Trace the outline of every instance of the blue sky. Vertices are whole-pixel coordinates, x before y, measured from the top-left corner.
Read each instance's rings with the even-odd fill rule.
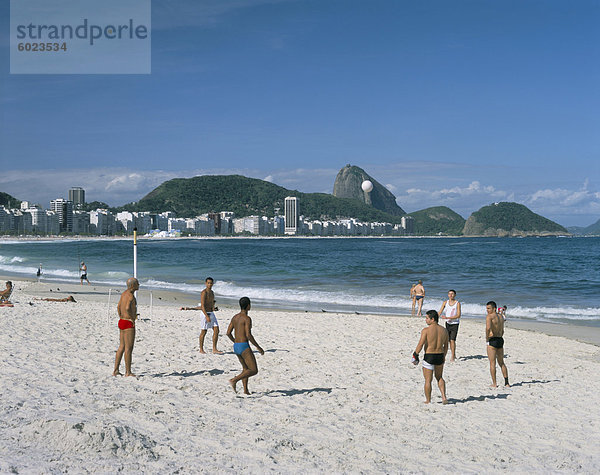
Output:
[[[166,179],[207,174],[244,174],[305,192],[332,192],[336,172],[347,163],[360,166],[394,193],[407,212],[445,204],[464,216],[494,201],[516,201],[561,224],[586,226],[600,219],[600,28],[600,1],[514,1],[458,0],[451,1],[355,0],[188,0],[152,2],[152,75],[9,75],[9,1],[0,0],[0,159],[5,171],[0,178],[0,191],[48,206],[48,200],[65,195],[70,186],[84,186],[88,199],[118,205],[138,199]]]

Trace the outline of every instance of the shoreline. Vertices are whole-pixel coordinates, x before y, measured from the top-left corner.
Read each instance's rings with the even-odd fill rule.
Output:
[[[199,236],[155,237],[139,234],[137,240],[154,241],[195,240],[220,240],[241,239],[264,240],[287,239],[399,239],[473,239],[488,238],[492,239],[553,238],[596,238],[600,235],[550,234],[510,235],[389,235],[350,235],[328,236],[304,235],[278,235],[274,236],[262,235]],[[81,241],[112,240],[133,240],[133,234],[129,235],[109,236],[105,235],[91,236],[78,235],[68,236],[59,236],[55,235],[45,236],[16,236],[4,235],[0,236],[0,243],[13,241],[24,242],[55,241]]]
[[[18,288],[26,284],[26,288],[21,292],[24,296],[47,298],[67,297],[71,294],[77,300],[78,296],[85,299],[100,302],[107,302],[109,290],[111,290],[111,302],[116,305],[116,296],[125,289],[125,283],[120,287],[112,285],[100,284],[81,284],[55,281],[47,281],[34,278],[10,277],[6,275],[0,275],[0,283],[11,279],[15,286],[15,292],[12,300],[18,300],[19,296]],[[532,321],[509,318],[506,322],[506,328],[514,329],[544,334],[550,336],[562,337],[582,343],[590,344],[600,348],[600,327],[572,324]],[[197,306],[199,301],[199,295],[191,294],[181,291],[161,289],[146,289],[142,287],[138,292],[138,301],[141,306],[166,307]],[[285,312],[308,313],[318,313],[313,310],[302,310],[295,308],[277,307],[257,304],[252,307],[262,311],[277,313]],[[233,299],[220,297],[216,291],[217,306],[225,311],[237,313],[237,302]],[[367,315],[371,318],[419,318],[404,314],[382,314],[361,312],[360,315]],[[356,316],[355,312],[335,311],[322,311],[323,315],[341,315]],[[477,322],[484,326],[484,318],[463,318],[464,322]]]

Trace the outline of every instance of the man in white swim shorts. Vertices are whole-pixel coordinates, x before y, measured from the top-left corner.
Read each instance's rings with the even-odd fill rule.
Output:
[[[212,352],[215,354],[224,354],[216,348],[219,334],[219,326],[214,312],[217,308],[215,304],[214,294],[212,290],[214,283],[213,277],[207,277],[205,281],[206,288],[201,292],[200,306],[204,316],[201,325],[201,330],[199,338],[199,349],[200,353],[205,354],[204,347],[204,340],[208,329],[213,328],[213,336],[212,340],[213,344]]]

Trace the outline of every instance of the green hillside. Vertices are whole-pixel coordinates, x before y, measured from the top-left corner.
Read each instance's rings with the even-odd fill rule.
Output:
[[[0,192],[0,205],[4,206],[8,208],[19,208],[21,204],[21,201],[8,194],[4,192]]]
[[[464,235],[512,236],[536,235],[568,234],[567,230],[558,224],[533,212],[523,205],[517,203],[507,202],[501,202],[486,206],[475,212],[468,218],[463,231]]]
[[[577,226],[567,227],[567,230],[573,234],[578,235],[600,235],[600,219],[593,224],[589,226],[585,227]]]
[[[461,235],[465,224],[465,219],[461,216],[449,208],[444,206],[438,206],[429,208],[411,213],[408,215],[414,218],[415,231],[415,235],[437,235],[441,233],[445,235]]]
[[[181,178],[173,179],[163,183],[136,203],[130,203],[122,208],[132,211],[147,211],[156,212],[173,211],[180,217],[191,217],[209,212],[232,211],[237,218],[252,215],[274,216],[276,207],[283,213],[285,196],[295,196],[299,198],[299,214],[309,219],[332,219],[346,217],[372,222],[376,221],[399,223],[400,217],[385,213],[355,199],[339,198],[323,193],[304,193],[287,189],[266,181],[235,175],[219,176],[207,175],[187,179]]]
[[[582,229],[581,233],[585,235],[600,235],[600,219],[591,225]]]

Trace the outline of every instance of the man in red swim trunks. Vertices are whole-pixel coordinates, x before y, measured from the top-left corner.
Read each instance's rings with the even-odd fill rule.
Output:
[[[139,281],[135,278],[129,278],[127,281],[127,289],[121,295],[117,308],[118,314],[120,318],[118,325],[120,332],[120,343],[116,353],[113,376],[122,375],[118,370],[124,353],[126,376],[136,376],[131,371],[132,354],[135,338],[135,321],[137,318],[137,302],[134,294],[139,288]]]

